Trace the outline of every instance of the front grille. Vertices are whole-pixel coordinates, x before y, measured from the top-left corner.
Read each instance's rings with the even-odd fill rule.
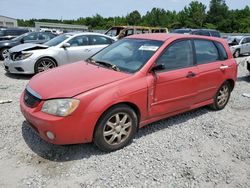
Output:
[[[28,107],[32,108],[36,107],[40,102],[42,100],[38,98],[33,95],[26,89],[25,88],[24,97],[24,102]]]

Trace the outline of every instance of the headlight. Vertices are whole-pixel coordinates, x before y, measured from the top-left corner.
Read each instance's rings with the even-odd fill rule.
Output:
[[[60,116],[67,116],[74,112],[78,106],[80,102],[79,100],[75,99],[51,99],[53,100],[48,100],[44,103],[42,108],[42,112],[53,115]]]
[[[23,60],[31,56],[33,53],[22,53],[18,55],[17,55],[14,60],[16,61],[21,60]]]

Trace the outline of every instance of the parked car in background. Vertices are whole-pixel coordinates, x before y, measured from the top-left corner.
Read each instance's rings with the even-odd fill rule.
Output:
[[[216,37],[220,38],[221,36],[219,31],[210,29],[191,29],[187,28],[185,29],[176,29],[172,31],[172,33],[185,34],[199,35],[206,36]]]
[[[2,60],[7,57],[8,50],[11,48],[20,44],[27,43],[32,43],[41,44],[50,40],[56,36],[58,35],[56,35],[51,33],[45,32],[28,32],[30,33],[26,33],[11,40],[5,41],[0,41],[0,60]]]
[[[241,55],[244,54],[250,54],[250,36],[230,36],[232,37],[228,37],[227,41],[228,41],[231,51],[232,52],[234,57],[237,58]]]
[[[80,60],[84,60],[88,58],[92,55],[114,42],[115,40],[108,36],[96,33],[78,33],[69,33],[61,35],[47,42],[42,45],[32,44],[26,44],[20,45],[10,49],[7,57],[4,62],[5,68],[6,71],[11,73],[28,74],[32,74],[41,72],[55,67],[69,63],[72,63]]]
[[[136,26],[115,26],[113,27],[112,27],[105,32],[105,36],[106,35],[116,38],[114,39],[121,39],[127,36],[129,36],[135,34],[153,33],[168,33],[168,29],[166,28],[154,27]]]
[[[229,99],[237,78],[237,65],[225,40],[218,38],[188,35],[150,34],[141,34],[128,37],[118,41],[94,55],[87,60],[68,65],[39,74],[31,79],[20,99],[21,110],[24,116],[37,133],[45,140],[54,144],[71,144],[93,142],[102,150],[109,151],[120,149],[130,143],[138,129],[145,125],[155,121],[199,107],[209,105],[216,110],[222,110],[226,105]]]
[[[4,28],[0,28],[0,41],[13,39],[14,38],[28,32],[30,32],[30,30],[29,29],[17,28],[6,28],[2,27]]]

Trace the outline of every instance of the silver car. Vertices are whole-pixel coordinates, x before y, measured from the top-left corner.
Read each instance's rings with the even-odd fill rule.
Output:
[[[238,58],[240,55],[248,53],[249,55],[250,51],[250,36],[233,36],[228,38],[228,42],[230,46],[230,49],[235,58]]]
[[[68,33],[59,36],[41,45],[37,44],[25,44],[19,45],[10,49],[4,61],[5,70],[10,73],[27,74],[34,74],[62,65],[75,62],[81,60],[85,60],[105,47],[114,42],[114,39],[108,36],[96,33]]]

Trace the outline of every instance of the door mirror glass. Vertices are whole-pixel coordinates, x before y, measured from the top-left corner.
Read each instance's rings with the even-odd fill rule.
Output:
[[[64,43],[62,46],[63,48],[67,48],[71,46],[69,43]]]
[[[155,65],[151,70],[151,72],[155,72],[157,71],[164,70],[165,69],[165,65],[163,64],[157,64],[159,65]]]

